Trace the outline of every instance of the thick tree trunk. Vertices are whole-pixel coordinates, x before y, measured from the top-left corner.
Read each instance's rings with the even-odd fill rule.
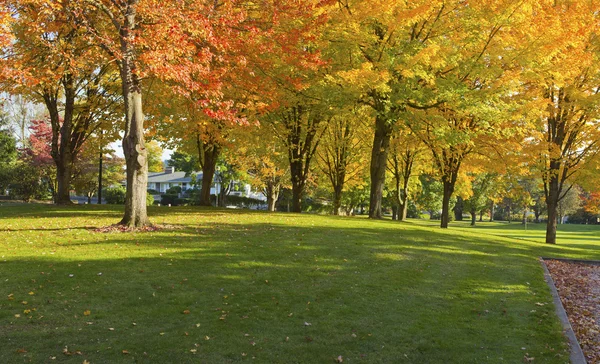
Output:
[[[343,185],[344,184],[340,185],[339,184],[334,187],[333,196],[333,215],[334,215],[338,216],[343,215],[342,202],[342,191]]]
[[[70,197],[70,191],[72,172],[72,163],[66,162],[60,162],[56,163],[57,183],[58,188],[56,194],[55,203],[59,205],[67,205],[72,204]],[[60,157],[59,160],[63,160]]]
[[[208,155],[213,153],[205,153],[204,161],[202,167],[202,182],[200,194],[199,206],[212,206],[211,195],[210,191],[212,186],[215,173],[216,169],[217,157],[213,158]]]
[[[392,132],[393,123],[380,114],[376,118],[375,132],[372,149],[370,165],[370,175],[371,181],[369,211],[369,218],[374,219],[379,219],[383,217],[382,212],[382,202],[387,162],[387,158]]]
[[[130,0],[126,7],[123,25],[120,30],[120,37],[122,57],[121,66],[121,73],[122,89],[126,115],[125,122],[125,132],[122,144],[126,162],[127,187],[125,207],[125,212],[120,224],[136,228],[151,224],[147,215],[146,199],[148,171],[147,151],[145,147],[142,102],[141,83],[136,70],[136,57],[133,40],[133,33],[136,26],[136,9],[137,1]]]
[[[449,222],[449,210],[450,212],[449,205],[450,199],[454,191],[455,179],[453,177],[451,181],[443,181],[443,190],[442,211],[440,228],[448,228]]]
[[[399,209],[398,205],[393,205],[392,208],[392,220],[394,221],[398,220],[398,209]]]
[[[476,226],[477,215],[476,211],[470,211],[471,219],[471,224],[469,225],[473,226]]]
[[[483,222],[483,211],[482,209],[479,213],[479,222]]]
[[[291,212],[300,213],[302,212],[302,200],[304,189],[304,181],[298,181],[297,179],[295,182],[293,177],[292,179],[292,201]]]

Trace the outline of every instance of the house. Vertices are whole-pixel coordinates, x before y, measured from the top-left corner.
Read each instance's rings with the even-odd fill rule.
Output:
[[[193,188],[191,175],[186,176],[186,172],[176,171],[174,167],[169,166],[162,172],[148,172],[148,182],[147,189],[159,192],[159,194],[164,194],[169,188],[177,186],[181,188],[182,192],[189,189]],[[230,192],[229,195],[234,195],[252,198],[265,201],[266,199],[263,194],[258,192],[253,191],[249,184],[241,184],[238,182],[231,182],[238,185],[239,190]],[[219,182],[218,176],[215,176],[211,188],[210,195],[217,195],[221,190],[221,185]],[[201,172],[191,172],[195,174],[197,183],[200,184],[202,179],[203,173]]]
[[[192,180],[191,176],[186,176],[186,172],[176,172],[174,167],[169,166],[162,172],[148,172],[148,189],[155,190],[162,194],[166,193],[169,188],[177,186],[181,187],[182,191],[192,188],[191,181]],[[202,172],[193,172],[196,176],[197,181],[202,181]],[[213,186],[211,189],[211,194],[216,194],[216,186],[213,182]]]

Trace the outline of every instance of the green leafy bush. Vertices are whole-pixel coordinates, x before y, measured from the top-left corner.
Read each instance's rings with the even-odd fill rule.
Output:
[[[126,189],[122,186],[117,186],[119,187],[110,187],[105,189],[103,193],[104,198],[107,204],[125,204],[126,193]]]

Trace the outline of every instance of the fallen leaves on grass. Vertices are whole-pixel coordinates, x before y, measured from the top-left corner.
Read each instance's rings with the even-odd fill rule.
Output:
[[[175,230],[181,228],[173,225],[161,224],[149,225],[139,228],[133,228],[123,225],[116,224],[112,225],[93,229],[92,232],[103,233],[128,232],[133,232],[131,231],[140,232],[153,232],[163,230]]]
[[[584,353],[588,361],[592,363],[600,362],[600,266],[581,263],[547,260],[545,262],[550,272],[558,291],[562,303],[568,315],[571,324]]]

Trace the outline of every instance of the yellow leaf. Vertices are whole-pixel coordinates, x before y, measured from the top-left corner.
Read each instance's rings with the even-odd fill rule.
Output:
[[[91,313],[91,311],[89,310],[85,310],[87,311],[84,311],[83,315],[85,316],[89,316]]]

